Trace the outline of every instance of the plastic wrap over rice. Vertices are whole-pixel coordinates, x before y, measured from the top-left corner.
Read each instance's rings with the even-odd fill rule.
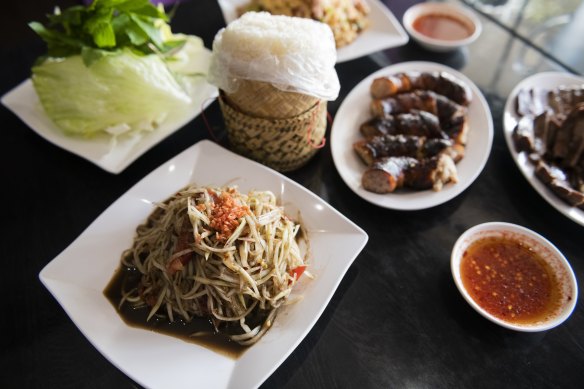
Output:
[[[211,63],[208,78],[209,82],[228,93],[234,93],[238,87],[238,80],[250,80],[266,82],[283,91],[290,91],[312,96],[329,101],[337,98],[340,88],[339,80],[334,67],[336,62],[336,52],[335,43],[331,29],[326,24],[309,19],[285,16],[277,16],[264,12],[248,12],[218,32],[214,39]]]

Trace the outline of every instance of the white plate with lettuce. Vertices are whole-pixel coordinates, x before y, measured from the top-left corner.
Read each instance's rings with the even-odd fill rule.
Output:
[[[143,8],[144,2],[139,0],[126,4],[126,9],[115,10],[113,18],[95,23],[95,16],[112,5],[97,0],[94,6],[61,11],[49,16],[48,28],[35,21],[29,25],[46,41],[48,48],[47,59],[41,60],[32,69],[33,76],[2,97],[1,102],[33,130],[51,143],[82,157],[111,173],[119,173],[149,149],[196,117],[218,95],[216,87],[207,83],[206,78],[211,53],[198,37],[171,33],[163,8]],[[69,34],[58,28],[65,20],[68,24]],[[93,24],[100,25],[93,31],[88,26]]]

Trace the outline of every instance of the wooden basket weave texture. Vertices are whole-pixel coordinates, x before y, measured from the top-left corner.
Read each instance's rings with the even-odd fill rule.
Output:
[[[292,117],[280,119],[270,119],[252,116],[231,106],[224,96],[220,96],[219,100],[229,140],[234,151],[281,172],[287,172],[297,169],[305,164],[318,150],[317,146],[321,144],[325,135],[327,122],[327,103],[323,100],[318,102],[305,112]]]
[[[285,92],[276,88],[269,83],[252,80],[238,80],[238,90],[225,96],[230,105],[240,111],[255,117],[268,118],[276,118],[281,119],[295,116],[308,110],[314,106],[320,99],[309,95],[292,92]]]

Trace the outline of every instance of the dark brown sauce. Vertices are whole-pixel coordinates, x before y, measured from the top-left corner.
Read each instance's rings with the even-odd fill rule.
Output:
[[[135,309],[129,304],[125,304],[118,309],[121,298],[122,287],[128,289],[139,282],[140,277],[140,273],[136,270],[125,268],[119,268],[114,275],[104,291],[104,294],[114,307],[126,324],[132,327],[140,328],[175,337],[185,341],[199,345],[214,351],[225,356],[235,359],[239,358],[248,348],[230,340],[226,334],[216,333],[213,326],[207,318],[194,318],[189,324],[183,320],[176,320],[172,322],[165,318],[157,317],[152,318],[147,323],[146,319],[149,313],[149,308],[143,308]],[[204,333],[204,335],[190,336],[196,333]]]
[[[415,19],[413,23],[413,29],[430,38],[451,41],[464,39],[470,37],[474,32],[472,28],[471,28],[461,20],[453,16],[444,14],[426,14]]]
[[[505,237],[489,237],[478,240],[470,245],[463,255],[460,267],[463,284],[473,299],[485,310],[498,318],[512,323],[529,324],[544,320],[552,316],[561,304],[562,294],[560,282],[549,264],[537,253],[526,244],[518,240]]]

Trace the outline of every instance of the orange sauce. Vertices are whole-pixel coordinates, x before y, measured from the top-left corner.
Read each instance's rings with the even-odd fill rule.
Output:
[[[462,21],[454,16],[443,14],[425,14],[415,19],[413,23],[413,29],[430,38],[451,41],[465,39],[472,35],[474,31]]]
[[[562,295],[561,286],[552,268],[542,257],[521,241],[505,237],[488,237],[473,242],[463,254],[460,267],[461,275],[464,286],[474,301],[489,313],[500,319],[511,323],[524,324],[536,323],[549,317],[556,311],[560,304]]]

